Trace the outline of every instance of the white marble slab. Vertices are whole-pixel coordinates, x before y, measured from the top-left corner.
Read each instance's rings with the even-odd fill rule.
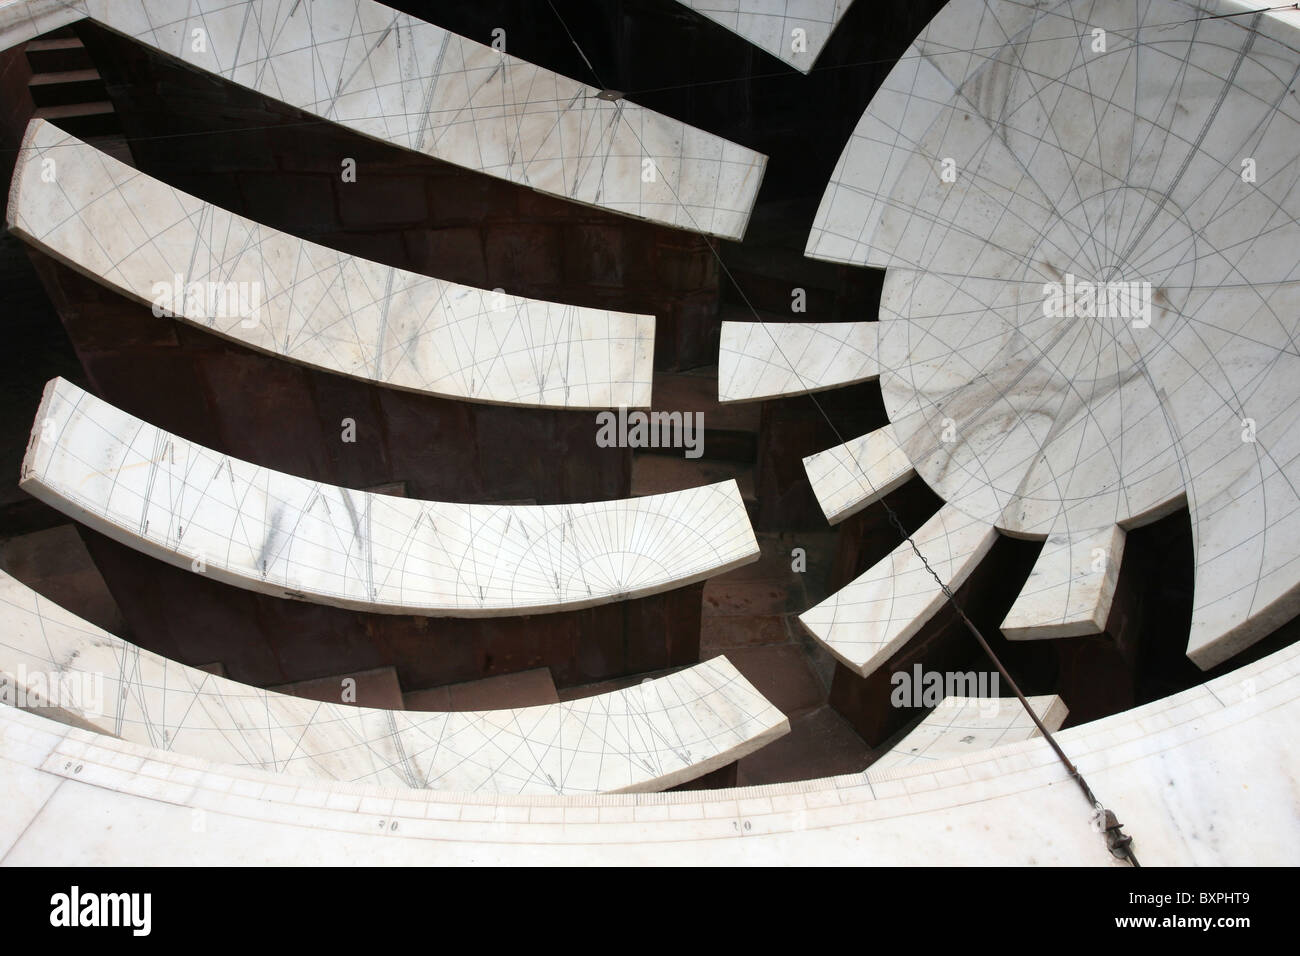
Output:
[[[1104,632],[1110,612],[1120,569],[1126,535],[1122,528],[1114,527],[1074,535],[1054,534],[1044,542],[1043,549],[1017,599],[1001,625],[1002,633],[1011,641],[1094,635]]]
[[[249,686],[179,664],[117,638],[57,606],[0,571],[0,698],[13,705],[21,692],[30,709],[36,699],[61,704],[62,720],[144,745],[221,763],[292,775],[377,785],[474,792],[538,794],[653,791],[691,780],[753,752],[788,731],[788,722],[723,656],[629,688],[569,702],[500,711],[443,713],[392,711],[309,700]]]
[[[58,26],[85,17],[185,63],[372,138],[550,194],[675,227],[735,239],[742,238],[767,160],[763,155],[625,100],[600,99],[598,90],[494,50],[489,36],[475,42],[369,0],[234,0],[71,0],[53,5],[38,25]],[[32,19],[23,10],[0,10],[0,39],[14,43],[31,37]]]
[[[1015,697],[945,697],[915,728],[870,766],[872,774],[893,772],[919,765],[934,764],[955,759],[984,750],[1041,736],[1040,732],[1020,702]],[[1027,697],[1033,710],[1049,732],[1056,733],[1068,715],[1068,708],[1058,695]]]
[[[891,554],[824,601],[800,615],[799,620],[813,636],[843,664],[865,677],[886,663],[899,650],[948,602],[941,587],[908,542],[902,542]],[[993,546],[998,535],[993,526],[976,520],[947,504],[912,535],[912,541],[942,582],[955,592]]]
[[[345,489],[273,471],[217,453],[156,428],[105,403],[61,378],[47,384],[23,465],[20,488],[96,530],[155,558],[260,593],[371,612],[434,616],[491,617],[576,609],[653,594],[684,586],[756,560],[760,553],[735,480],[673,493],[599,503],[537,506],[468,505],[416,500]]]
[[[803,459],[812,489],[829,523],[836,524],[884,497],[915,476],[915,470],[895,438],[892,426],[887,425],[874,431]]]
[[[679,0],[685,5],[734,32],[751,43],[805,73],[810,71],[842,16],[853,0],[756,0]]]
[[[797,323],[723,322],[720,339],[719,368],[719,400],[723,402],[743,402],[806,394],[874,379],[879,376],[877,323]]]
[[[967,78],[1001,56],[1005,44],[1021,30],[1037,10],[1054,5],[1051,0],[950,0],[899,59],[872,99],[842,153],[819,206],[804,254],[811,257],[845,263],[883,267],[891,263],[891,246],[876,241],[876,230],[883,212],[896,206],[891,192],[905,165],[922,149],[922,139],[939,118],[951,114],[951,102]],[[937,171],[944,156],[932,156]]]
[[[185,194],[124,164],[42,120],[31,121],[10,192],[8,228],[44,252],[126,296],[246,346],[303,365],[411,391],[487,403],[563,408],[650,407],[655,317],[568,306],[477,289],[375,263],[285,234]],[[217,289],[236,292],[224,301],[208,293]]]
[[[9,707],[0,707],[0,863],[5,865],[386,864],[563,865],[882,864],[1127,866],[1111,857],[1093,822],[1093,810],[1045,741],[1037,738],[900,770],[728,790],[592,796],[461,794],[316,780],[223,765],[79,730]],[[1291,865],[1300,855],[1300,819],[1295,812],[1300,763],[1300,644],[1186,692],[1055,735],[1102,802],[1120,818],[1143,865],[1228,866]]]
[[[1291,93],[1300,77],[1300,20],[1295,11],[1256,12],[1236,0],[952,0],[903,56],[860,122],[826,192],[806,251],[820,258],[885,268],[877,356],[882,394],[899,444],[920,476],[953,507],[1012,534],[1031,538],[1104,536],[1163,517],[1186,503],[1191,513],[1196,553],[1196,593],[1188,655],[1203,668],[1219,664],[1300,612],[1300,561],[1293,544],[1300,532],[1300,348],[1300,154],[1300,107]],[[1046,585],[1042,573],[1030,581],[1022,607],[1033,627],[1077,629],[1102,613],[1109,594]],[[1080,283],[1134,283],[1138,301],[1100,310],[1064,290]],[[1072,579],[1064,564],[1049,575],[1058,584]]]

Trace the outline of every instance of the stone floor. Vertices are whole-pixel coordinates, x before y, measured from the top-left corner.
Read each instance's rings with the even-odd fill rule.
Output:
[[[832,658],[805,633],[796,615],[826,597],[826,582],[834,552],[835,532],[757,535],[762,553],[758,562],[710,580],[705,586],[701,642],[702,660],[724,653],[749,681],[791,719],[791,734],[739,762],[737,784],[743,786],[787,781],[864,770],[873,753],[856,733],[826,704],[834,665]],[[796,571],[793,550],[803,547],[807,570]]]

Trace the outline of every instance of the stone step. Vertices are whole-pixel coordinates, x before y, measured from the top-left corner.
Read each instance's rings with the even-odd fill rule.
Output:
[[[106,101],[107,95],[106,87],[98,71],[93,68],[36,73],[28,80],[28,90],[36,107],[45,107]]]
[[[479,711],[513,709],[556,703],[560,700],[549,669],[544,667],[510,674],[499,675],[478,680],[407,692],[404,696],[405,709],[409,711]]]
[[[102,78],[97,69],[92,67],[73,70],[49,71],[34,74],[28,81],[29,86],[57,85],[80,82],[97,81],[102,82]]]
[[[394,710],[405,710],[400,684],[394,666],[378,668],[273,686],[267,689],[287,694],[328,703],[346,703],[367,707]],[[355,700],[344,700],[344,681],[349,678],[355,681]]]
[[[106,135],[120,132],[119,122],[111,102],[105,101],[98,101],[40,107],[35,112],[35,117],[49,121],[70,134],[82,138]]]
[[[52,37],[48,34],[45,38],[33,40],[27,43],[24,51],[33,73],[42,73],[85,69],[93,66],[91,59],[80,39],[74,37]]]

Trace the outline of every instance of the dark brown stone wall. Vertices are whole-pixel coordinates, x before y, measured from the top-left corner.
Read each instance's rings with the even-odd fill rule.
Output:
[[[22,45],[0,52],[0,175],[6,187],[0,205],[7,208],[8,184],[11,178],[24,132],[35,110],[35,106],[28,91],[28,82],[31,77],[31,68]]]
[[[467,502],[535,500],[539,503],[569,503],[626,497],[630,490],[631,450],[596,447],[595,413],[480,405],[401,391],[306,368],[250,349],[174,319],[154,316],[149,307],[135,303],[40,253],[32,252],[31,259],[70,337],[92,389],[105,400],[149,422],[218,451],[280,471],[357,489],[402,480],[410,497]],[[356,421],[356,442],[343,442],[344,418]]]
[[[269,596],[226,585],[200,573],[168,565],[81,526],[80,533],[131,629],[131,640],[152,651],[193,666],[221,662],[229,678],[259,687],[394,666],[404,692],[547,666],[557,686],[562,687],[697,663],[703,583],[649,597],[575,611],[506,618],[468,619],[371,614]]]

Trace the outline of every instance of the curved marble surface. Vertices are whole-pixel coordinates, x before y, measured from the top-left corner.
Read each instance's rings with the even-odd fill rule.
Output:
[[[568,306],[480,290],[375,263],[285,234],[183,193],[116,160],[39,118],[29,125],[11,187],[8,210],[9,229],[43,251],[127,297],[151,305],[163,294],[170,315],[250,347],[307,366],[402,389],[486,403],[564,408],[649,407],[653,367],[654,317]],[[223,308],[209,297],[185,296],[185,290],[243,287],[250,310]],[[53,160],[54,180],[42,174]]]
[[[1117,584],[1127,534],[1118,525],[1074,535],[1054,535],[1048,538],[1020,594],[1000,626],[1007,639],[1023,640],[1094,635],[1105,631]]]
[[[871,772],[896,771],[910,766],[940,763],[1009,743],[1027,740],[1042,736],[1021,703],[1015,697],[946,697],[906,736],[871,765]],[[1027,697],[1034,712],[1052,734],[1058,731],[1068,715],[1068,708],[1058,695]]]
[[[1300,108],[1291,92],[1300,78],[1300,13],[1258,12],[1235,0],[952,0],[901,58],[850,139],[822,202],[806,252],[820,258],[886,268],[875,357],[894,436],[917,472],[951,506],[1014,535],[1051,541],[1008,626],[1019,637],[1096,633],[1110,604],[1105,568],[1080,573],[1087,541],[1108,555],[1113,537],[1188,505],[1193,527],[1197,580],[1188,656],[1204,669],[1219,664],[1300,613],[1300,391],[1300,189]],[[1136,299],[1088,300],[1078,283],[1133,283]],[[1094,30],[1104,31],[1105,49],[1095,47]]]
[[[683,783],[749,754],[789,731],[788,722],[723,656],[627,689],[569,702],[501,711],[441,713],[394,711],[318,702],[245,685],[179,664],[117,638],[53,604],[0,571],[0,679],[9,703],[38,700],[59,704],[60,719],[126,740],[211,761],[298,776],[376,785],[471,792],[557,794],[653,791]]]
[[[805,73],[810,71],[841,18],[854,0],[802,0],[793,4],[786,0],[678,0],[683,4],[734,32],[751,43]],[[796,49],[795,29],[803,30],[803,45]]]
[[[388,863],[697,865],[765,864],[1119,865],[1092,824],[1093,810],[1044,740],[1035,738],[932,764],[761,787],[632,795],[552,796],[465,795],[323,781],[221,765],[72,728],[11,707],[0,707],[0,858],[5,865]],[[1098,796],[1123,822],[1143,865],[1291,865],[1300,855],[1300,823],[1294,809],[1300,771],[1300,648],[1293,646],[1190,691],[1055,735]]]
[[[46,385],[22,469],[19,487],[55,508],[126,545],[167,562],[257,592],[370,612],[465,617],[505,616],[582,608],[671,590],[757,560],[759,550],[735,480],[666,494],[599,503],[537,506],[470,505],[424,501],[349,490],[265,469],[218,453],[165,432],[119,410],[60,378]]]
[[[910,537],[914,545],[904,540],[886,557],[841,589],[799,616],[800,623],[841,663],[863,677],[885,665],[948,601],[935,575],[955,593],[996,543],[997,530],[990,524],[976,520],[947,503]],[[928,568],[917,554],[918,550],[929,564]]]
[[[195,67],[367,136],[546,193],[676,227],[732,239],[742,238],[767,161],[764,155],[623,100],[599,99],[600,91],[368,0],[274,0],[232,0],[214,5],[177,0],[38,0],[0,5],[0,41],[12,45],[84,17]],[[653,181],[642,175],[646,161],[654,168]],[[193,39],[195,30],[205,31],[201,50]]]
[[[892,426],[886,426],[835,447],[804,458],[803,463],[813,491],[829,523],[836,524],[884,497],[915,476],[915,470],[895,438]]]
[[[1005,62],[1020,59],[1011,45],[1039,17],[1052,17],[1054,36],[1035,38],[1033,57],[1020,60],[1027,69],[1041,62],[1055,65],[1055,70],[1078,69],[1083,52],[1090,51],[1093,29],[1120,28],[1118,53],[1133,45],[1133,26],[1115,18],[1115,10],[1130,18],[1138,8],[1120,1],[1086,5],[1087,14],[1070,20],[1060,0],[950,0],[900,58],[873,97],[842,152],[820,204],[804,253],[812,258],[883,268],[897,264],[891,237],[877,235],[885,211],[908,212],[904,197],[891,195],[905,166],[929,147],[925,139],[938,120],[953,116],[953,104],[966,104],[976,110],[998,103],[998,93],[986,81],[1006,72]],[[1175,27],[1187,27],[1190,19],[1229,15],[1241,25],[1252,23],[1249,14],[1277,4],[1255,4],[1245,0],[1177,0],[1171,24],[1146,18],[1147,28],[1186,44],[1187,32],[1169,33]],[[1272,37],[1300,30],[1300,10],[1267,9],[1260,22]],[[930,152],[928,157],[936,163],[960,155],[942,156]]]
[[[722,322],[718,368],[719,400],[723,402],[745,402],[800,395],[875,379],[879,376],[877,322],[807,323]]]

